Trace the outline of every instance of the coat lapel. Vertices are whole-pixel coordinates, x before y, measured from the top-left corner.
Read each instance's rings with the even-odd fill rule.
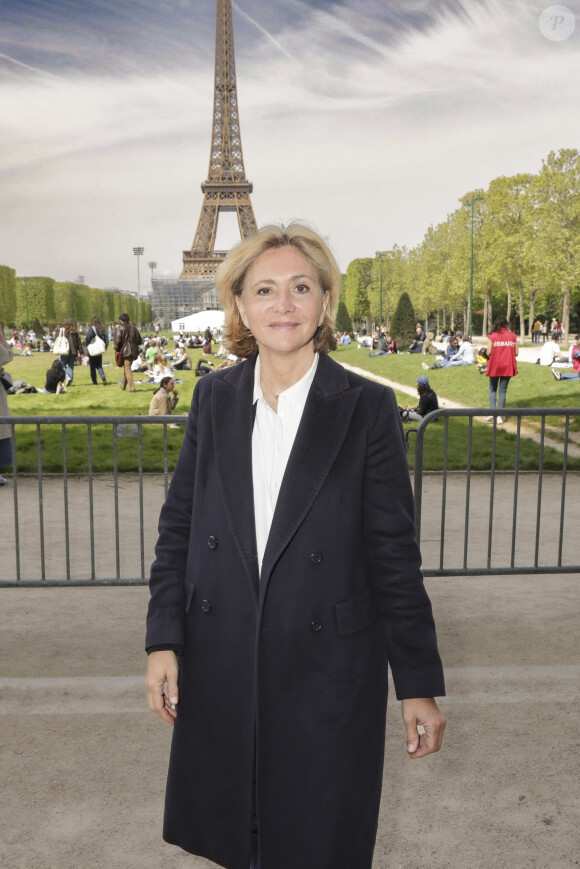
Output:
[[[325,481],[344,442],[362,387],[351,388],[345,370],[325,354],[321,354],[314,380],[307,399],[302,418],[283,478],[264,557],[261,574],[260,593],[263,598],[273,568],[306,516]]]
[[[217,469],[224,497],[228,521],[254,594],[258,597],[259,570],[257,556],[254,515],[251,442],[253,421],[253,397],[255,357],[231,369],[230,377],[216,379],[212,391],[212,425]]]

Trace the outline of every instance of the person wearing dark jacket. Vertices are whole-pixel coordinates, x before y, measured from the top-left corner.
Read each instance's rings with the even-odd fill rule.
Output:
[[[93,317],[91,321],[85,337],[85,347],[88,355],[91,379],[93,385],[97,385],[97,372],[99,375],[104,386],[108,384],[106,378],[102,365],[102,353],[91,353],[89,348],[95,341],[99,341],[103,343],[106,351],[109,341],[106,331],[98,317]]]
[[[83,352],[82,342],[78,333],[75,322],[70,318],[65,318],[62,323],[69,346],[68,354],[61,355],[60,360],[63,366],[66,376],[65,381],[65,386],[72,385],[74,376],[74,368],[77,361],[81,356]]]
[[[136,392],[131,364],[136,359],[139,354],[139,348],[143,342],[140,333],[136,326],[130,324],[128,314],[124,313],[120,315],[119,322],[115,329],[114,338],[114,348],[116,353],[120,354],[120,360],[123,364],[118,366],[123,368],[123,377],[120,386],[122,390],[126,389],[128,383],[131,394]]]
[[[425,376],[421,376],[417,378],[417,390],[419,397],[418,405],[412,406],[407,405],[403,408],[399,407],[399,412],[403,421],[409,421],[420,422],[424,416],[433,411],[439,409],[438,400],[436,393],[430,386],[429,379]]]
[[[407,730],[406,753],[412,760],[440,750],[445,722],[433,698],[445,692],[430,602],[422,578],[402,426],[392,390],[346,370],[327,355],[336,345],[333,313],[341,286],[341,274],[325,242],[308,227],[295,222],[286,227],[265,227],[230,251],[215,276],[226,318],[225,337],[229,351],[247,361],[201,378],[195,390],[183,445],[160,519],[155,559],[151,572],[146,648],[149,653],[146,686],[149,708],[174,728],[165,806],[164,839],[229,869],[370,869],[376,837],[383,771],[389,663]]]
[[[44,390],[45,393],[57,394],[57,395],[65,392],[66,373],[60,359],[55,359],[51,366],[46,373],[46,380]]]

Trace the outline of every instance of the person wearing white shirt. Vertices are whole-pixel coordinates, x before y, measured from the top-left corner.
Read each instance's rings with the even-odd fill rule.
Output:
[[[229,869],[371,869],[382,785],[387,693],[387,661],[402,705],[408,758],[417,759],[440,750],[445,722],[433,697],[445,692],[430,603],[422,581],[403,431],[393,391],[346,370],[328,355],[337,346],[332,315],[342,283],[339,270],[323,239],[301,223],[264,228],[230,251],[216,273],[216,284],[226,317],[225,340],[231,352],[245,361],[197,381],[183,445],[159,522],[159,536],[151,572],[146,648],[148,655],[146,686],[149,708],[174,728],[165,804],[164,839]]]
[[[561,355],[559,346],[556,340],[557,336],[557,332],[552,332],[551,339],[545,342],[542,346],[539,358],[539,365],[549,367],[555,362],[567,361],[565,357]]]

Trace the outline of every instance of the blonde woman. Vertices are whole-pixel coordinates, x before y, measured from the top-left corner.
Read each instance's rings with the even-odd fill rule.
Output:
[[[164,839],[231,869],[371,869],[382,786],[388,662],[391,668],[406,727],[406,754],[417,759],[440,749],[445,721],[432,697],[445,692],[429,598],[423,586],[402,428],[393,391],[342,369],[327,353],[336,346],[333,314],[342,280],[337,266],[323,239],[301,223],[262,229],[228,253],[215,278],[226,317],[225,338],[231,352],[247,361],[200,379],[195,390],[184,442],[160,520],[156,559],[152,567],[146,646],[149,653],[146,687],[150,709],[174,728],[165,810]]]

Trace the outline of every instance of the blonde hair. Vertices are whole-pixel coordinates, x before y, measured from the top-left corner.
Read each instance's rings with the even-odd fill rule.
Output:
[[[221,304],[225,313],[224,337],[226,345],[231,352],[240,357],[247,357],[256,353],[258,346],[253,334],[243,323],[236,302],[236,296],[241,296],[244,288],[244,282],[248,271],[258,257],[267,251],[288,246],[296,247],[314,267],[323,293],[328,293],[328,302],[323,321],[314,336],[314,351],[326,353],[337,348],[333,313],[341,288],[341,274],[333,256],[328,247],[319,235],[305,224],[293,221],[287,225],[268,225],[261,228],[254,234],[231,249],[216,271],[216,284]]]

